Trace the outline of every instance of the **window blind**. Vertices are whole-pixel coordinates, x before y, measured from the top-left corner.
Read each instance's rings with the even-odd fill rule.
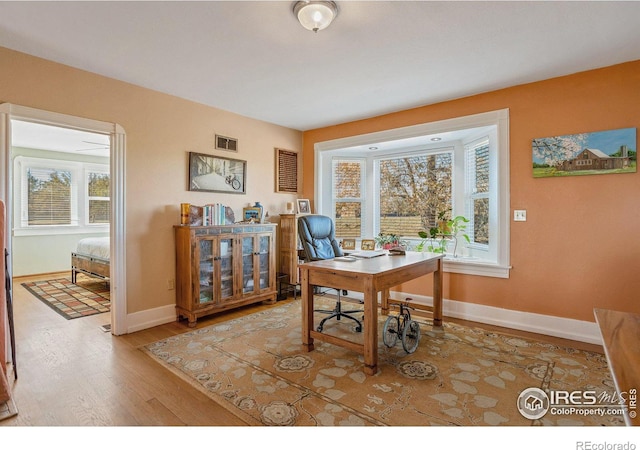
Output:
[[[22,204],[27,206],[27,222],[28,226],[49,225],[71,225],[77,223],[77,219],[72,216],[72,190],[76,187],[71,171],[48,168],[28,167],[26,170],[27,182],[22,194]]]
[[[466,186],[469,190],[467,194],[467,202],[466,215],[471,220],[467,226],[468,234],[472,242],[479,244],[489,244],[489,210],[490,178],[490,169],[489,146],[487,140],[467,148],[466,157],[466,162],[468,169],[466,172],[467,178]]]
[[[363,190],[364,161],[356,159],[334,159],[332,162],[332,185],[334,212],[336,233],[336,237],[358,238],[362,236],[362,218],[364,214]]]

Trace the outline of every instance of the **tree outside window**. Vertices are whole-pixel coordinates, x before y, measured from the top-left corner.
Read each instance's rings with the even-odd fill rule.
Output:
[[[450,212],[452,203],[452,152],[446,152],[434,154],[425,154],[398,158],[379,160],[379,175],[380,197],[379,201],[380,221],[380,232],[384,234],[393,234],[406,237],[416,237],[419,231],[435,226],[439,212]]]
[[[27,171],[28,185],[28,226],[49,225],[67,225],[71,224],[71,173],[67,171],[43,168],[29,168]]]
[[[100,173],[90,172],[88,175],[88,197],[89,201],[88,214],[88,223],[93,224],[108,224],[110,221],[110,202],[109,198],[110,192],[110,178],[108,173]]]

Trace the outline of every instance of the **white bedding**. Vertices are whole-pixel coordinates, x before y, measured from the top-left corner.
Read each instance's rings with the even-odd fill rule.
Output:
[[[107,237],[103,237],[85,238],[80,240],[77,245],[77,249],[76,253],[87,255],[104,259],[109,261],[110,251],[110,239],[107,235]]]

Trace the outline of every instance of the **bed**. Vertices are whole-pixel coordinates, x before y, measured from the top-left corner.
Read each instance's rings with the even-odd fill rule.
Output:
[[[71,259],[72,283],[76,283],[77,272],[105,280],[108,280],[110,276],[110,268],[109,264],[110,254],[110,238],[108,237],[99,237],[85,238],[80,240],[77,245],[76,251],[71,253]]]

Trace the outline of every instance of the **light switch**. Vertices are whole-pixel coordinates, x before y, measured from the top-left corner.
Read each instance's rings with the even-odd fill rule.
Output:
[[[526,210],[514,210],[514,221],[526,221]]]

